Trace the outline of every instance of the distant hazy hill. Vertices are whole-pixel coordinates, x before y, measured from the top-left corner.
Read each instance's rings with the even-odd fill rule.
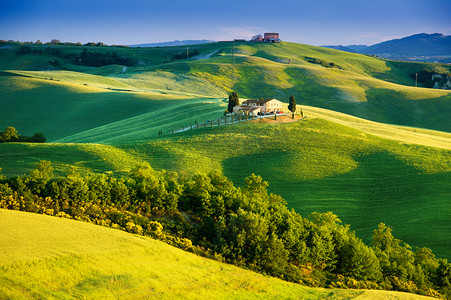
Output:
[[[374,54],[381,57],[398,60],[413,60],[448,63],[451,62],[451,36],[446,36],[440,33],[429,34],[424,33],[409,36],[404,38],[391,40],[376,44],[371,46],[357,45],[344,46],[340,45],[336,46],[325,46],[323,47],[331,48],[348,52],[354,52],[370,54]]]
[[[130,45],[130,47],[156,47],[175,46],[180,46],[198,44],[210,43],[213,41],[209,40],[186,40],[178,41],[180,40],[177,40],[173,41],[156,43],[138,44],[134,45]]]
[[[430,34],[422,33],[402,38],[388,41],[373,45],[363,50],[367,53],[372,54],[384,54],[412,56],[451,56],[451,36],[446,36],[439,33]]]

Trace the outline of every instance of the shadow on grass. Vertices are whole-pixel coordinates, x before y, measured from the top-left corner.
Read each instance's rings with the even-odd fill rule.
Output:
[[[250,173],[260,174],[269,184],[269,191],[282,196],[288,203],[289,208],[293,208],[304,217],[315,211],[322,212],[332,211],[345,223],[351,225],[351,229],[356,231],[357,235],[369,244],[374,229],[381,222],[393,227],[395,237],[401,239],[412,246],[427,247],[431,248],[438,257],[450,258],[451,248],[451,225],[449,221],[451,217],[451,173],[426,174],[406,164],[388,152],[380,152],[356,159],[358,163],[358,167],[348,173],[319,179],[304,180],[286,176],[281,168],[280,163],[288,158],[286,152],[276,154],[272,152],[234,157],[223,162],[224,172],[236,185],[240,185]]]

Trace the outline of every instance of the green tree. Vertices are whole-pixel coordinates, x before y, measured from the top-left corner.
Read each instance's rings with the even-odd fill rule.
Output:
[[[288,264],[289,252],[285,248],[282,240],[278,238],[276,234],[273,231],[269,236],[265,244],[265,248],[262,254],[260,264],[263,270],[273,275],[278,276],[283,275]]]
[[[240,105],[238,94],[236,92],[232,92],[229,96],[228,109],[226,109],[230,112],[233,112],[233,108],[236,106]]]
[[[0,132],[0,141],[3,142],[12,142],[18,139],[17,130],[13,127],[7,127],[4,132]]]
[[[435,284],[440,288],[440,292],[451,298],[451,264],[446,261],[448,260],[444,259],[440,259],[439,261],[439,265],[436,271]]]
[[[45,143],[46,139],[44,135],[41,133],[33,133],[35,134],[31,137],[31,141],[37,143]]]
[[[0,181],[2,181],[6,179],[6,175],[5,177],[2,173],[2,169],[0,166]]]
[[[288,108],[292,113],[292,118],[294,118],[294,114],[296,110],[296,101],[294,96],[292,94],[289,99],[289,104]]]
[[[374,231],[372,245],[376,255],[379,260],[382,272],[384,276],[396,276],[402,281],[406,282],[413,279],[415,274],[414,255],[409,245],[404,243],[400,240],[394,238],[391,232],[391,228],[383,223],[380,223],[377,229]]]
[[[343,234],[344,242],[338,249],[338,260],[336,273],[355,278],[359,280],[369,280],[376,281],[380,280],[382,275],[379,262],[373,250],[367,246],[358,238],[352,233],[347,232],[347,229],[344,235]]]
[[[430,248],[423,247],[418,249],[415,252],[415,265],[419,265],[425,274],[428,279],[432,279],[434,276],[435,271],[436,271],[439,266],[439,259],[435,258],[435,256]]]
[[[27,186],[34,194],[38,195],[42,195],[42,192],[45,190],[47,182],[53,178],[53,168],[50,161],[41,160],[36,166],[36,169],[31,170],[30,173],[25,180]]]

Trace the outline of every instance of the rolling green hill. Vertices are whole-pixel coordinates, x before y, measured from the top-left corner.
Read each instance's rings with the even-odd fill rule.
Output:
[[[449,201],[451,193],[449,184],[451,171],[451,134],[427,130],[381,124],[326,110],[303,106],[307,120],[285,124],[263,123],[259,120],[235,125],[198,129],[141,142],[130,142],[113,145],[67,144],[0,144],[0,165],[7,176],[27,173],[39,160],[51,160],[61,174],[72,164],[83,170],[93,172],[126,171],[142,161],[148,161],[154,168],[177,171],[188,174],[218,170],[230,178],[238,185],[251,173],[259,174],[270,183],[270,191],[280,195],[288,201],[288,205],[304,216],[316,211],[322,212],[333,211],[346,223],[351,224],[358,235],[368,242],[375,227],[382,222],[394,227],[396,236],[415,247],[428,246],[440,257],[449,257],[451,229],[447,221],[451,216]]]
[[[438,256],[450,259],[451,229],[449,222],[451,215],[451,124],[449,120],[451,109],[451,91],[416,88],[412,74],[426,68],[438,71],[450,71],[450,66],[436,64],[395,62],[367,56],[293,43],[269,44],[214,43],[196,46],[201,55],[185,60],[171,61],[174,56],[183,52],[185,47],[135,48],[87,47],[91,51],[108,53],[114,50],[120,55],[134,58],[137,63],[133,66],[110,65],[101,67],[91,67],[74,64],[73,56],[79,54],[85,47],[69,46],[52,46],[62,51],[62,55],[38,54],[16,55],[17,46],[0,48],[0,130],[12,125],[24,135],[42,132],[51,144],[0,144],[0,166],[7,177],[27,173],[39,160],[50,160],[60,175],[73,166],[84,172],[123,172],[146,160],[156,169],[174,170],[186,175],[217,170],[229,177],[237,186],[251,173],[260,174],[270,185],[268,190],[285,198],[289,206],[305,216],[314,211],[323,212],[332,211],[348,224],[367,242],[380,221],[393,226],[395,235],[413,247],[427,246]],[[233,89],[246,98],[274,97],[286,102],[292,93],[308,118],[300,122],[281,124],[258,120],[237,125],[198,129],[158,138],[158,130],[168,131],[221,116],[227,104],[226,96]],[[128,290],[129,282],[115,277],[106,279]],[[103,280],[86,278],[88,290]],[[56,288],[55,293],[42,295],[55,297],[70,287]],[[75,286],[75,293],[84,292],[85,283]],[[106,260],[99,255],[85,261]],[[415,127],[395,126],[389,124],[406,125]],[[33,293],[40,290],[33,286]]]
[[[250,55],[228,55],[200,62],[171,64],[168,68],[177,72],[183,72],[207,79],[227,90],[234,90],[245,97],[253,98],[266,97],[274,97],[286,102],[291,94],[295,96],[298,103],[331,109],[375,121],[426,128],[451,131],[445,113],[451,110],[451,91],[414,88],[414,81],[409,75],[430,65],[424,64],[410,64],[394,63],[363,55],[349,54],[335,50],[287,43],[279,45],[261,45],[245,46],[257,53]],[[307,62],[311,58],[335,64],[336,68],[327,68],[321,65]],[[446,68],[439,64],[436,68]],[[243,51],[248,54],[253,52]]]
[[[119,121],[135,126],[138,119],[129,119],[141,115],[144,120],[148,117],[155,119],[155,115],[145,116],[148,112],[169,114],[162,123],[141,123],[139,139],[154,136],[160,129],[169,130],[176,125],[183,126],[184,117],[178,114],[189,99],[212,98],[223,98],[233,89],[245,98],[275,97],[286,102],[291,94],[295,96],[298,104],[310,105],[335,110],[374,121],[447,131],[451,131],[448,115],[451,110],[451,92],[447,91],[413,87],[416,83],[411,75],[426,68],[437,71],[449,71],[450,66],[437,64],[397,62],[324,48],[284,42],[280,44],[250,44],[214,43],[195,46],[201,55],[185,60],[170,61],[174,55],[183,52],[184,47],[139,48],[105,47],[51,46],[62,51],[61,55],[41,54],[16,55],[19,46],[0,47],[0,87],[4,92],[0,104],[0,127],[15,126],[22,134],[44,133],[50,141],[79,142],[108,142],[130,140],[137,138],[133,134],[116,138],[116,126],[104,127]],[[115,51],[120,55],[135,58],[137,64],[129,67],[114,65],[99,67],[80,66],[73,63],[73,56],[85,50],[107,53]],[[212,116],[188,112],[191,117],[186,123],[220,114],[224,109],[220,100],[217,106],[211,108]],[[60,72],[47,63],[53,59],[58,59]],[[41,46],[33,45],[33,49],[46,49],[46,45]],[[167,108],[178,99],[173,111]],[[109,129],[112,135],[107,138]]]
[[[280,195],[288,201],[288,205],[303,215],[316,211],[333,211],[346,223],[350,223],[358,235],[368,241],[378,223],[383,222],[395,228],[396,235],[413,246],[429,246],[438,256],[449,257],[451,229],[447,221],[451,216],[449,201],[450,194],[451,166],[450,134],[442,137],[445,149],[429,147],[381,138],[325,119],[315,118],[300,122],[280,125],[268,124],[251,124],[201,129],[183,133],[160,140],[122,145],[122,149],[140,154],[155,167],[192,173],[198,171],[221,170],[238,185],[251,173],[260,174],[270,185],[270,191]],[[381,124],[379,129],[383,132],[385,125]],[[437,132],[439,138],[443,133]],[[434,136],[432,130],[429,135]]]
[[[182,92],[178,91],[162,91],[149,88],[136,88],[117,80],[106,77],[66,71],[56,72],[15,72],[3,72],[0,76],[0,85],[2,89],[2,97],[0,101],[0,127],[13,126],[23,134],[30,135],[36,132],[43,132],[49,141],[65,138],[88,130],[95,129],[96,134],[105,133],[110,137],[117,137],[116,123],[121,122],[133,127],[121,127],[129,134],[138,134],[143,130],[147,130],[148,134],[140,137],[156,136],[159,129],[168,128],[178,128],[192,119],[205,117],[194,112],[211,116],[223,112],[225,105],[221,99],[190,93],[181,88]],[[176,83],[180,86],[183,82],[190,87],[191,91],[195,93],[197,88],[207,91],[211,86],[195,78],[181,77],[167,79]],[[98,139],[85,139],[84,142],[98,142]],[[104,126],[108,126],[113,130],[105,132]],[[74,138],[72,141],[79,142],[78,138]],[[136,137],[132,136],[131,141]]]
[[[216,299],[278,299],[431,299],[427,297],[397,292],[377,291],[368,291],[310,288],[244,270],[233,266],[199,257],[167,245],[161,242],[115,230],[77,221],[14,211],[0,210],[0,266],[2,270],[0,277],[0,297],[11,299],[36,298],[57,299],[77,299],[81,297],[94,299],[125,299],[148,298],[171,299],[178,298],[201,299],[214,297]]]

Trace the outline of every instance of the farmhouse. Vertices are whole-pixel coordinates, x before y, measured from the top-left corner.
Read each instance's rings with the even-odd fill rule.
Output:
[[[277,43],[281,42],[280,38],[279,37],[279,33],[264,33],[264,37],[260,34],[256,35],[251,38],[251,42],[264,42]]]
[[[263,40],[263,38],[261,34],[257,34],[259,35],[252,36],[251,41],[254,42],[262,42]]]
[[[264,33],[264,42],[279,42],[281,41],[279,37],[279,33]]]
[[[255,115],[262,114],[277,112],[282,110],[282,102],[276,99],[272,98],[255,100],[250,99],[245,101],[240,105],[233,108],[233,112],[238,114],[240,113],[251,114]]]

